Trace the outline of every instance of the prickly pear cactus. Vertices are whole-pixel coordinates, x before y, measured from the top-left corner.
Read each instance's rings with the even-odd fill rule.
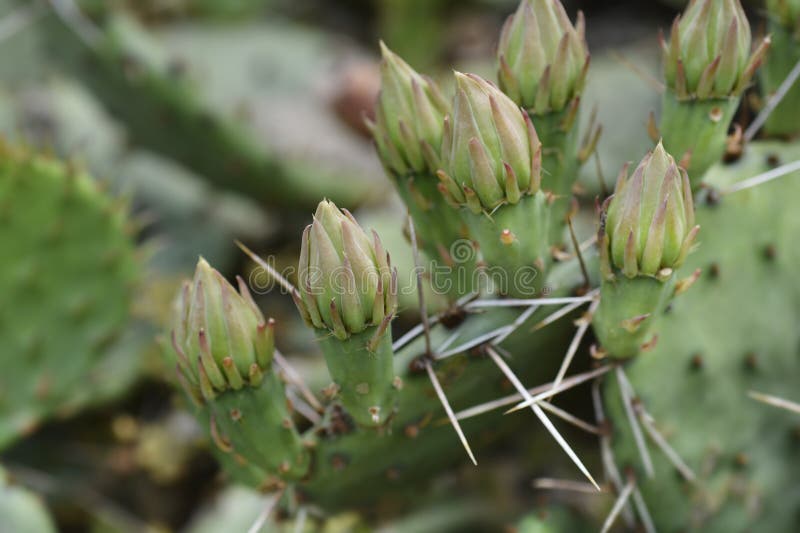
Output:
[[[124,205],[109,198],[90,177],[70,166],[30,152],[24,148],[3,143],[0,148],[0,292],[4,295],[0,304],[0,335],[3,339],[0,357],[5,369],[0,376],[0,448],[31,429],[43,418],[60,413],[65,414],[93,397],[83,393],[101,387],[101,380],[112,379],[100,373],[102,364],[124,332],[129,320],[132,296],[139,270]]]
[[[689,256],[683,270],[686,275],[699,268],[704,272],[689,291],[675,299],[668,313],[657,319],[652,329],[659,341],[651,351],[639,355],[624,367],[636,396],[634,408],[642,407],[695,476],[687,481],[650,439],[647,443],[653,461],[653,478],[646,475],[615,379],[607,385],[606,402],[613,424],[613,448],[620,466],[630,466],[637,471],[637,479],[659,531],[703,530],[708,531],[792,531],[796,526],[800,494],[796,491],[800,467],[796,415],[759,404],[747,395],[752,389],[790,398],[796,394],[800,364],[796,326],[800,321],[800,292],[795,267],[800,259],[795,239],[800,229],[800,216],[795,207],[800,195],[800,175],[794,172],[778,181],[698,203],[696,219],[701,228],[699,250]],[[741,160],[733,164],[714,167],[704,179],[713,186],[723,189],[746,177],[765,171],[779,162],[800,157],[799,149],[778,143],[750,144]],[[759,227],[771,228],[768,232],[753,230]]]
[[[691,2],[664,44],[666,86],[659,130],[651,122],[654,146],[629,177],[625,167],[612,194],[598,205],[596,255],[573,234],[571,254],[559,247],[572,194],[573,172],[593,151],[596,135],[578,147],[575,126],[588,59],[581,16],[573,27],[559,2],[524,0],[503,30],[498,59],[499,87],[479,76],[455,72],[452,105],[442,100],[435,86],[383,46],[383,86],[372,131],[381,161],[421,232],[417,242],[433,261],[446,262],[440,248],[452,242],[462,221],[480,256],[475,272],[488,275],[471,299],[450,300],[450,309],[426,320],[408,337],[393,339],[390,325],[396,313],[397,275],[378,236],[369,237],[350,213],[323,199],[302,237],[297,288],[253,256],[290,294],[322,350],[332,383],[320,399],[297,383],[288,364],[259,346],[269,328],[240,280],[239,294],[201,260],[191,291],[184,292],[173,328],[179,373],[228,472],[241,482],[281,490],[281,506],[291,513],[308,501],[328,510],[413,500],[417,482],[459,459],[453,453],[459,442],[477,465],[469,440],[492,440],[521,427],[508,416],[501,421],[476,415],[519,401],[514,409],[529,408],[590,483],[577,485],[582,491],[602,488],[544,413],[552,396],[578,383],[598,378],[594,392],[597,427],[564,417],[601,438],[600,459],[619,498],[601,529],[607,532],[621,511],[632,526],[637,515],[644,530],[792,531],[797,519],[797,419],[753,401],[750,390],[792,397],[799,369],[800,284],[796,282],[799,171],[772,182],[770,176],[747,180],[784,161],[800,160],[800,147],[773,142],[749,142],[732,123],[741,96],[764,58],[769,39],[752,48],[751,29],[738,0],[696,0]],[[595,332],[595,370],[566,376],[590,324]],[[520,530],[581,529],[558,519],[528,518]],[[585,304],[589,309],[572,324],[566,318]],[[532,393],[526,383],[543,381],[556,377]],[[509,383],[518,396],[500,396]],[[427,226],[443,220],[442,233]],[[237,410],[247,397],[249,412]],[[206,296],[210,286],[223,296]],[[290,389],[297,400],[285,405]]]

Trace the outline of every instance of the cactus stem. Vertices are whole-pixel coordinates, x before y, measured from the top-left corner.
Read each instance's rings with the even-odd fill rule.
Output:
[[[553,425],[544,413],[538,404],[532,403],[531,408],[535,414],[557,442],[579,469],[589,480],[600,493],[601,490],[599,486],[583,464],[577,455]],[[498,353],[493,348],[487,347],[487,353],[505,376],[509,379],[521,395],[527,400],[533,398],[527,390],[518,378]]]

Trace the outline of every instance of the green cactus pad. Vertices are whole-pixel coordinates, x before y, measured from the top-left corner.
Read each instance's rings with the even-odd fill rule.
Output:
[[[32,429],[41,419],[74,406],[77,397],[87,400],[86,391],[102,387],[102,382],[114,378],[103,376],[98,367],[115,349],[115,342],[125,330],[129,319],[132,293],[138,272],[134,246],[127,228],[124,207],[108,198],[89,177],[53,160],[31,154],[21,148],[2,146],[0,150],[0,233],[0,336],[3,340],[0,357],[4,370],[0,375],[0,448],[19,435]]]
[[[606,387],[606,404],[614,424],[613,445],[619,466],[637,468],[639,483],[659,531],[686,531],[703,529],[706,533],[750,530],[767,531],[790,531],[796,529],[800,492],[796,489],[800,470],[797,415],[757,403],[747,393],[754,390],[789,398],[796,397],[800,364],[797,329],[800,318],[800,285],[796,279],[800,253],[796,244],[800,226],[800,213],[796,208],[800,193],[800,175],[795,173],[770,183],[722,197],[717,205],[701,204],[697,210],[697,221],[702,228],[700,249],[689,257],[681,272],[684,276],[701,267],[704,274],[686,293],[675,298],[671,310],[654,324],[653,331],[659,335],[657,347],[631,361],[624,369],[644,409],[653,417],[656,427],[698,477],[694,485],[683,480],[652,441],[647,441],[655,467],[655,478],[646,479],[615,382]],[[777,159],[792,161],[800,157],[797,147],[776,143],[750,144],[744,157],[735,164],[713,168],[706,181],[721,187],[767,170]]]

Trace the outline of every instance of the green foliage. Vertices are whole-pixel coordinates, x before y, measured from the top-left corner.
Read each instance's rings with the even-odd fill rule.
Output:
[[[119,344],[132,342],[125,334],[130,323],[132,296],[140,270],[131,236],[132,228],[126,217],[126,206],[109,198],[90,177],[75,168],[30,152],[24,148],[2,144],[0,148],[0,240],[0,291],[3,295],[0,311],[0,333],[4,339],[0,357],[5,369],[0,375],[0,447],[33,428],[39,421],[54,414],[66,414],[108,393],[108,382],[133,380],[136,360],[130,359],[120,367],[112,367],[119,353],[126,359],[131,352],[121,352]],[[109,370],[123,375],[105,375]]]

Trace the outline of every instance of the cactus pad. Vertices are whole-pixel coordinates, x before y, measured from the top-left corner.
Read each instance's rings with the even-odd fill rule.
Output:
[[[697,222],[702,226],[701,246],[684,267],[685,274],[702,267],[703,275],[689,291],[675,299],[671,310],[653,326],[660,339],[653,351],[638,356],[624,369],[644,409],[653,417],[655,425],[698,478],[694,484],[683,480],[651,440],[647,442],[655,465],[655,478],[647,479],[640,469],[639,483],[659,531],[695,530],[701,527],[706,531],[791,531],[796,525],[800,497],[796,484],[800,470],[797,415],[760,404],[747,396],[751,389],[786,397],[796,397],[800,364],[796,326],[800,320],[800,292],[795,267],[800,259],[796,242],[800,219],[795,203],[800,196],[800,182],[796,172],[777,181],[722,197],[716,205],[698,205]],[[752,144],[738,163],[712,169],[706,179],[720,187],[766,170],[776,159],[797,160],[797,148],[776,143]],[[614,449],[620,467],[642,465],[615,383],[606,389],[606,400],[614,425]],[[768,231],[752,231],[757,227],[772,228]]]
[[[17,435],[31,430],[38,421],[54,413],[62,413],[89,398],[84,393],[106,378],[91,368],[105,358],[128,322],[133,288],[138,269],[122,206],[105,196],[88,176],[47,158],[30,154],[24,149],[2,145],[0,149],[0,243],[0,335],[3,339],[0,357],[4,369],[0,378],[0,446],[5,445]]]

